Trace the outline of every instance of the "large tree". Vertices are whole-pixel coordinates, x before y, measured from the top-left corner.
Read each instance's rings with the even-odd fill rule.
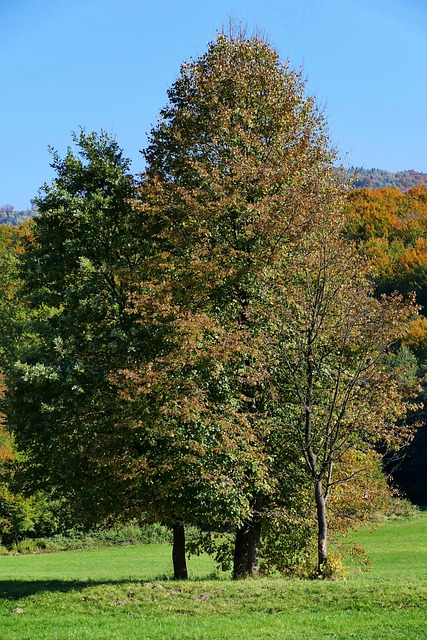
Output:
[[[119,455],[110,458],[111,469],[107,468],[104,450],[113,450],[117,434],[114,427],[114,405],[115,389],[107,377],[112,367],[125,364],[132,340],[132,322],[127,311],[128,287],[119,274],[134,267],[138,258],[133,243],[131,224],[132,212],[131,201],[135,193],[133,179],[129,172],[129,163],[115,141],[105,134],[87,134],[82,131],[74,137],[77,153],[71,147],[63,160],[54,152],[52,165],[57,175],[51,184],[43,186],[36,200],[38,214],[34,222],[33,237],[21,259],[22,286],[17,298],[27,311],[19,325],[20,339],[15,343],[8,374],[8,420],[20,448],[26,452],[28,477],[33,486],[53,488],[68,497],[76,515],[92,521],[125,509],[126,486],[117,479],[115,473]]]
[[[236,542],[234,565],[235,578],[256,572],[261,525],[278,483],[272,466],[268,440],[273,425],[271,407],[274,402],[269,365],[270,351],[266,343],[270,329],[270,310],[278,306],[286,292],[272,286],[279,274],[282,279],[292,261],[292,249],[306,229],[315,225],[319,213],[335,208],[341,199],[341,186],[333,164],[335,157],[328,140],[325,122],[312,97],[307,97],[301,73],[290,68],[268,44],[257,38],[233,37],[221,34],[200,59],[182,66],[180,76],[168,93],[169,103],[160,113],[159,124],[152,130],[145,156],[148,165],[140,186],[141,219],[151,226],[156,245],[149,264],[151,288],[135,302],[145,317],[154,311],[161,327],[173,326],[172,337],[180,346],[180,358],[171,357],[166,363],[164,355],[151,361],[148,371],[145,363],[135,363],[126,376],[146,405],[151,380],[184,378],[185,382],[174,388],[175,397],[165,398],[165,408],[173,402],[175,419],[182,433],[191,434],[199,447],[214,423],[222,447],[239,452],[241,505],[246,509],[235,510]],[[233,468],[229,469],[229,486],[233,486]]]
[[[345,191],[327,135],[326,124],[313,99],[306,96],[301,74],[281,63],[274,49],[258,38],[219,36],[200,59],[182,66],[181,75],[168,93],[169,100],[150,136],[140,194],[141,208],[153,226],[158,247],[150,262],[157,292],[164,303],[165,320],[173,308],[174,338],[184,349],[187,385],[181,385],[175,414],[183,432],[195,434],[195,424],[205,433],[205,426],[213,421],[246,456],[241,457],[248,511],[236,526],[234,577],[256,573],[262,522],[281,498],[299,490],[295,472],[283,487],[278,462],[287,455],[299,459],[313,490],[319,528],[319,570],[327,564],[325,503],[333,485],[362,470],[358,465],[367,449],[380,439],[395,447],[408,433],[393,424],[404,417],[406,409],[398,373],[386,360],[388,350],[400,337],[413,309],[396,299],[378,302],[372,297],[363,262],[358,262],[353,249],[341,239],[343,220],[340,214]],[[149,376],[160,375],[166,361],[153,359]],[[197,326],[197,339],[191,343],[186,337],[191,326]],[[140,299],[141,309],[150,308],[150,296]],[[222,386],[221,405],[215,404],[217,388]],[[169,361],[168,376],[172,375],[177,359]],[[189,407],[194,407],[195,422],[188,421]],[[139,370],[138,384],[148,378]],[[209,365],[200,376],[205,357]]]
[[[189,325],[185,346],[181,330],[178,343],[174,336],[173,321],[175,309],[157,294],[150,310],[141,301],[157,285],[149,259],[157,253],[156,234],[150,220],[134,210],[135,188],[126,160],[116,142],[108,136],[82,133],[74,137],[77,153],[70,147],[64,160],[53,152],[54,182],[44,186],[36,200],[39,213],[34,222],[34,235],[20,263],[24,283],[18,295],[30,312],[21,325],[21,335],[10,365],[9,419],[19,445],[27,456],[26,475],[32,485],[47,488],[69,499],[75,518],[89,524],[113,517],[143,517],[149,521],[160,520],[174,528],[174,577],[186,578],[184,523],[214,521],[221,513],[220,524],[242,512],[245,497],[240,490],[238,455],[229,451],[227,462],[214,424],[197,439],[196,432],[181,429],[176,417],[177,407],[186,402],[183,390],[191,386],[185,354],[197,337],[197,322]],[[134,403],[132,385],[122,381],[131,364],[149,377],[154,357],[163,364],[148,384],[147,402]],[[235,466],[234,483],[224,468]],[[196,422],[190,406],[187,426]],[[204,368],[209,358],[204,354]]]

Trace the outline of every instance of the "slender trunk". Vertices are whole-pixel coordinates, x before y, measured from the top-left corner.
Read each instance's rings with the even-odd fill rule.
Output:
[[[326,501],[323,493],[321,480],[317,480],[315,483],[315,496],[317,516],[317,523],[318,531],[317,540],[318,562],[318,566],[317,568],[319,573],[322,577],[326,577],[327,551],[327,531],[326,508]]]
[[[184,580],[188,578],[185,549],[185,531],[182,523],[177,523],[173,525],[173,549],[172,554],[174,573],[174,580]]]
[[[261,498],[256,499],[254,514],[250,522],[244,523],[236,532],[234,556],[233,579],[238,579],[248,577],[254,577],[258,572],[259,552],[261,532],[261,516],[259,512],[261,505]]]
[[[305,396],[305,430],[304,434],[305,444],[305,453],[314,482],[315,499],[317,518],[317,553],[318,557],[317,568],[318,575],[326,578],[327,548],[326,500],[323,492],[322,481],[318,470],[317,457],[312,448],[312,419],[313,397],[314,378],[313,363],[313,351],[312,347],[314,339],[314,330],[317,311],[314,313],[312,325],[308,333],[308,344],[306,356],[307,368],[307,388]],[[316,310],[319,308],[316,303]]]

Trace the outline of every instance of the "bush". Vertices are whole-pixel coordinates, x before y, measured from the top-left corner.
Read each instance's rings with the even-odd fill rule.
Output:
[[[37,542],[33,539],[26,538],[17,542],[13,542],[10,546],[10,552],[13,554],[30,554],[35,553],[38,549]]]
[[[404,518],[410,518],[414,516],[419,512],[419,508],[408,500],[404,498],[396,498],[391,498],[388,508],[386,512],[386,517],[391,519]]]
[[[171,533],[168,528],[159,524],[147,525],[140,525],[136,522],[132,522],[108,529],[106,528],[88,532],[70,531],[66,534],[58,534],[50,537],[36,538],[25,538],[19,541],[15,541],[4,547],[0,547],[0,555],[10,554],[27,554],[41,552],[52,552],[134,544],[146,544],[171,543]]]

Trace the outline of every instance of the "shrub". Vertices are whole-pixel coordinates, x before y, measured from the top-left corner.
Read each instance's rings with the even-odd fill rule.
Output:
[[[0,555],[10,554],[27,554],[39,552],[52,552],[103,547],[134,544],[146,544],[171,543],[171,533],[168,528],[157,523],[150,525],[140,525],[136,522],[131,522],[123,525],[86,532],[74,531],[70,530],[67,534],[58,534],[50,537],[34,538],[25,538],[19,541],[13,541],[9,545],[0,548]]]

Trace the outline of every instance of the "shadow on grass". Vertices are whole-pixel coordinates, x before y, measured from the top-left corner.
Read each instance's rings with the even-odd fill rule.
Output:
[[[56,592],[65,593],[73,591],[81,591],[87,588],[99,586],[116,585],[120,585],[138,582],[142,584],[155,584],[161,581],[171,581],[171,577],[160,576],[155,579],[137,581],[132,579],[110,580],[88,580],[86,581],[78,580],[6,580],[0,581],[0,600],[16,600],[22,598],[39,594],[45,592]]]
[[[137,583],[146,585],[150,584],[154,586],[161,582],[163,583],[168,582],[172,583],[176,582],[173,577],[166,575],[160,575],[153,578],[147,579],[136,579],[132,578],[116,580],[6,580],[0,581],[0,600],[16,600],[30,596],[37,595],[44,592],[54,592],[65,593],[73,591],[79,592],[87,588],[101,586],[113,585],[133,584]],[[188,580],[189,583],[209,580],[209,581],[226,579],[226,575],[211,574],[201,577],[197,576]]]

